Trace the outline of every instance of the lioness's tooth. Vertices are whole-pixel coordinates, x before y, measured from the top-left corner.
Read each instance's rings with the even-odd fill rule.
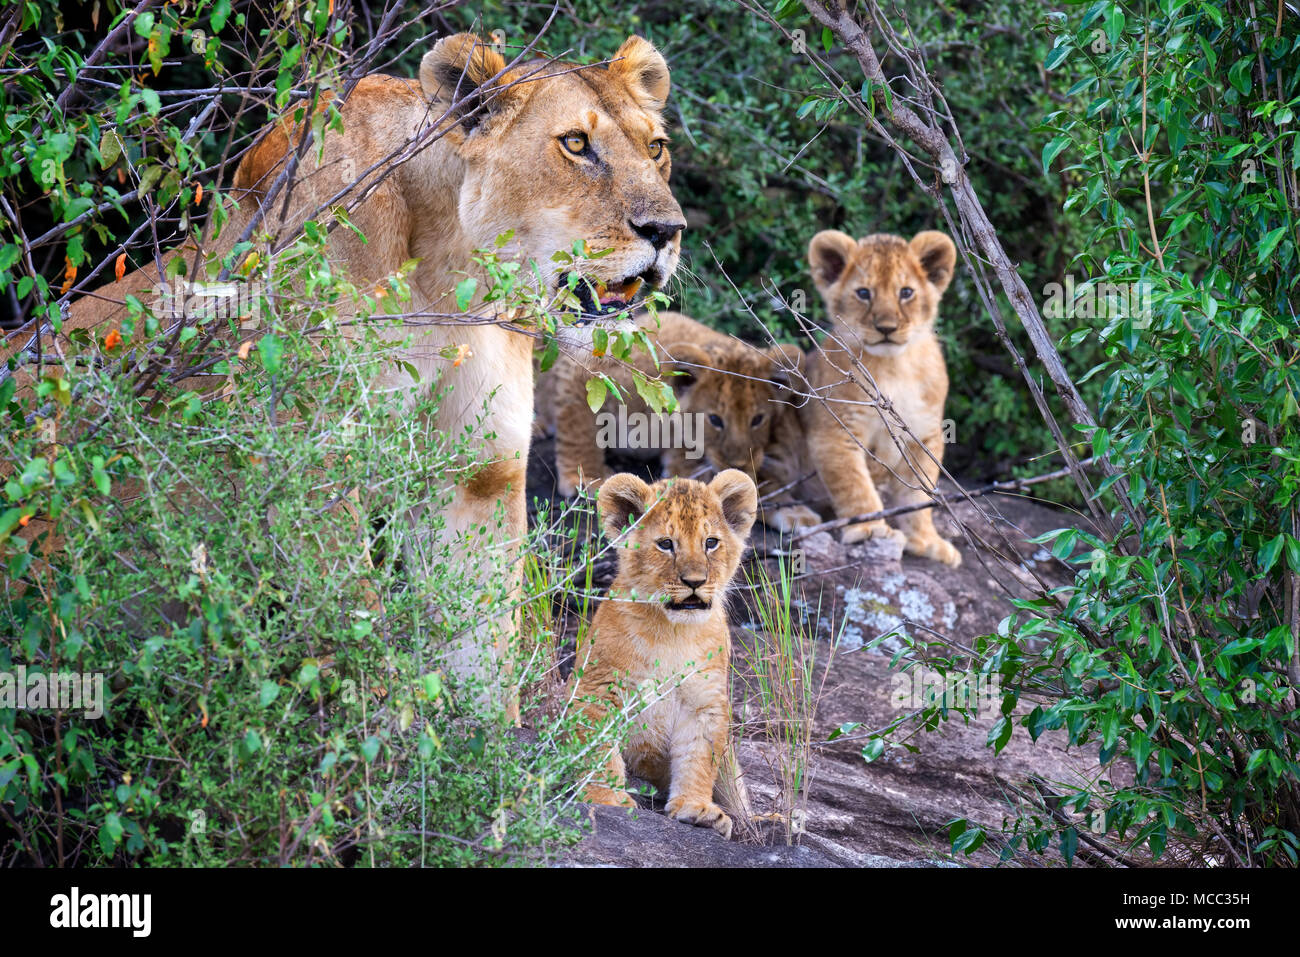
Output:
[[[641,278],[635,278],[627,283],[624,288],[624,294],[629,300],[637,294],[642,284]]]

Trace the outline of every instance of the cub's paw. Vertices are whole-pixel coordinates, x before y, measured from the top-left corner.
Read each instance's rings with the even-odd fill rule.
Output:
[[[614,789],[596,786],[589,786],[584,790],[583,801],[587,803],[634,808],[638,806],[635,801],[627,791],[622,789]]]
[[[710,801],[690,800],[680,796],[669,801],[666,807],[667,814],[675,820],[701,827],[710,827],[725,840],[730,840],[732,835],[732,821],[717,804]]]
[[[871,539],[884,538],[892,538],[900,542],[904,541],[904,536],[902,532],[889,526],[883,519],[846,526],[843,530],[841,538],[842,543],[846,545],[854,544]]]
[[[820,524],[821,518],[816,512],[805,506],[792,506],[779,509],[770,514],[770,523],[778,532],[787,533]]]
[[[936,537],[928,539],[914,539],[907,542],[906,549],[908,553],[939,562],[954,568],[961,565],[962,557],[958,549],[949,542],[941,538]]]

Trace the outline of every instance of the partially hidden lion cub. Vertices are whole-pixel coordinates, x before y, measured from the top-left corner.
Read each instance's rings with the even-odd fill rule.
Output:
[[[819,398],[807,403],[800,412],[810,456],[840,518],[882,510],[878,484],[891,488],[900,506],[928,501],[937,481],[944,449],[942,422],[949,377],[934,327],[940,300],[952,277],[957,253],[950,237],[938,231],[923,231],[909,241],[894,235],[876,234],[857,240],[841,231],[826,230],[813,237],[808,254],[812,275],[830,316],[830,333],[808,360],[808,382]],[[906,551],[956,567],[962,562],[959,551],[935,531],[930,508],[899,515],[900,532],[881,519],[844,527],[842,539],[846,544],[882,536],[903,537]],[[886,403],[907,427],[901,429]]]
[[[637,350],[627,363],[608,357],[560,357],[551,376],[539,385],[538,393],[554,393],[558,489],[563,496],[573,496],[581,484],[595,485],[612,473],[604,458],[606,447],[660,460],[664,476],[692,476],[735,468],[776,489],[776,476],[785,473],[768,469],[764,457],[782,429],[798,432],[790,380],[802,376],[806,356],[798,346],[781,344],[760,348],[721,333],[681,313],[659,313],[657,328],[651,316],[641,315],[637,324],[648,332],[661,361],[658,370],[645,350]],[[696,444],[689,449],[665,423],[659,434],[662,444],[646,444],[630,428],[625,436],[616,434],[621,415],[623,422],[645,421],[651,411],[636,392],[633,369],[652,379],[661,375],[677,396],[681,422],[690,417],[687,438]],[[609,394],[599,416],[588,406],[586,382],[601,372],[617,383],[626,407],[619,411],[617,398]],[[764,518],[771,522],[790,527],[818,522],[815,512],[785,505]]]
[[[617,577],[593,619],[588,641],[579,650],[574,676],[574,694],[586,717],[597,722],[612,708],[623,708],[644,682],[652,682],[651,703],[634,720],[630,738],[610,755],[603,777],[586,788],[586,801],[635,807],[625,788],[627,768],[668,793],[666,813],[678,821],[711,828],[729,840],[733,821],[714,799],[729,738],[728,680],[730,640],[724,601],[726,589],[735,573],[756,515],[757,495],[753,481],[740,470],[723,470],[708,484],[681,478],[649,484],[626,472],[607,479],[599,490],[598,507],[606,535],[615,540],[632,524],[621,545]]]

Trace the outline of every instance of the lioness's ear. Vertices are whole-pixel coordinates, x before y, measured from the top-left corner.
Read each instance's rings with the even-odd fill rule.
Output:
[[[629,473],[619,473],[605,480],[598,493],[597,506],[605,533],[611,540],[619,536],[629,524],[643,516],[652,503],[652,489],[640,478]]]
[[[956,258],[956,250],[953,241],[944,233],[932,230],[919,233],[911,240],[910,247],[918,258],[930,281],[940,293],[945,291],[953,276]]]
[[[801,348],[793,344],[777,344],[766,349],[765,353],[773,362],[773,369],[769,377],[779,388],[791,389],[793,381],[802,378],[806,364],[806,356]]]
[[[622,45],[612,58],[609,69],[612,74],[620,77],[635,102],[643,108],[659,112],[663,110],[669,94],[670,84],[668,67],[664,58],[650,42],[638,36],[631,36]]]
[[[484,86],[506,68],[506,62],[499,52],[473,33],[462,33],[440,39],[422,60],[419,73],[422,88],[428,99],[449,109],[468,134],[490,114],[500,110],[505,97],[513,95],[518,86],[503,92],[492,92]],[[493,86],[503,85],[507,80],[501,76]]]
[[[837,230],[825,230],[815,235],[810,243],[808,253],[809,264],[816,286],[823,293],[841,277],[857,245],[857,241],[852,237]]]
[[[668,383],[674,390],[688,388],[697,381],[702,371],[713,368],[714,362],[706,349],[689,342],[678,342],[662,346],[667,359],[661,365],[665,371],[678,373],[667,378]]]
[[[757,509],[757,491],[753,480],[745,472],[735,469],[728,469],[721,472],[709,483],[709,487],[717,496],[721,502],[724,519],[734,532],[743,540],[747,538],[755,520]]]

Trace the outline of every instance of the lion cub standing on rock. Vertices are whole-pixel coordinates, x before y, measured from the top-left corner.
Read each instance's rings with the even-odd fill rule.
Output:
[[[830,336],[809,356],[808,381],[821,401],[808,402],[800,411],[809,454],[840,518],[882,510],[877,484],[884,483],[896,492],[899,506],[928,501],[937,481],[944,449],[942,422],[948,382],[944,358],[934,328],[939,302],[953,275],[956,253],[952,239],[937,230],[918,233],[910,242],[898,236],[879,234],[856,240],[842,232],[827,229],[811,239],[808,256],[813,277],[831,318]],[[956,567],[962,562],[959,551],[935,531],[930,508],[898,516],[906,551]],[[841,537],[846,544],[899,533],[881,519],[846,526]],[[894,414],[875,401],[871,382],[907,428],[900,428]]]
[[[588,718],[599,722],[611,709],[623,708],[644,682],[651,682],[650,704],[635,717],[628,740],[611,754],[603,776],[588,787],[584,798],[590,802],[635,807],[625,788],[627,768],[669,794],[665,812],[676,820],[713,829],[728,840],[733,822],[713,798],[729,739],[729,679],[730,639],[724,599],[756,517],[757,495],[753,480],[735,469],[722,471],[708,484],[681,478],[649,484],[630,474],[618,474],[603,482],[597,502],[605,532],[612,540],[634,523],[621,548],[616,579],[593,619],[589,640],[579,651],[574,694]]]

